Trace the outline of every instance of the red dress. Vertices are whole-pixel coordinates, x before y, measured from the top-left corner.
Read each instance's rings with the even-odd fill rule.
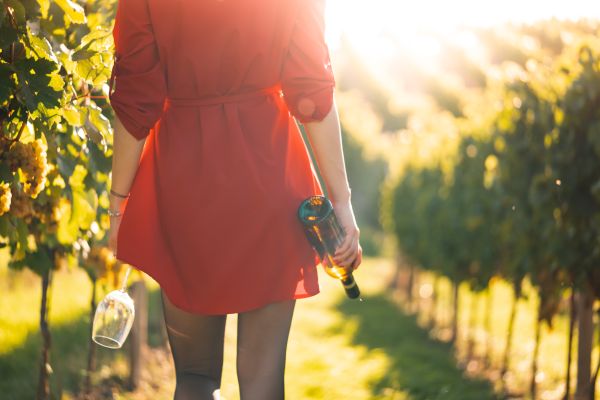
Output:
[[[111,105],[128,132],[139,139],[146,138],[139,166],[126,203],[118,235],[117,258],[147,273],[156,280],[173,303],[186,311],[202,314],[223,314],[247,311],[273,302],[312,296],[319,292],[316,267],[318,259],[305,237],[295,214],[299,205],[307,196],[322,193],[294,117],[302,122],[322,120],[331,109],[335,84],[324,36],[324,0],[119,0],[113,36],[115,40],[115,63],[111,79]]]

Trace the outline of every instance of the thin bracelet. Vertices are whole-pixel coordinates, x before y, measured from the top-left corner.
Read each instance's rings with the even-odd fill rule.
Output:
[[[117,217],[122,215],[122,212],[119,210],[116,211],[109,209],[108,208],[107,213],[110,217]]]
[[[129,194],[126,195],[120,194],[116,192],[111,188],[110,191],[110,193],[116,196],[121,198],[125,198],[129,197]]]

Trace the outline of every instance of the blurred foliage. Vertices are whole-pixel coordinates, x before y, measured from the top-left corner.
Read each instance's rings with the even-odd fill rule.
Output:
[[[107,185],[109,180],[112,134],[107,96],[107,82],[113,62],[112,22],[116,0],[78,2],[66,1],[1,0],[0,5],[0,125],[0,181],[2,186],[0,204],[0,237],[4,238],[3,246],[9,246],[11,255],[9,266],[13,268],[28,267],[41,274],[65,265],[76,267],[81,259],[85,259],[92,243],[103,241],[109,222],[103,209],[108,207]]]
[[[82,266],[96,285],[96,279],[116,280],[122,263],[115,263],[105,245],[109,221],[106,212],[109,204],[107,187],[110,179],[112,144],[111,112],[107,101],[108,89],[107,81],[112,70],[114,50],[112,34],[112,24],[117,0],[78,1],[66,0],[0,0],[0,245],[9,249],[9,268],[16,269],[28,268],[42,276],[40,316],[40,328],[43,338],[38,398],[49,398],[51,394],[48,377],[52,370],[49,364],[50,333],[48,321],[48,299],[52,271],[61,268]]]
[[[450,47],[440,54],[448,58],[448,50],[458,54],[456,63],[445,69],[452,77],[438,76],[437,82],[462,82],[446,101],[439,100],[448,94],[436,86],[423,86],[431,101],[409,115],[408,129],[396,132],[399,143],[396,157],[390,156],[391,173],[384,184],[381,217],[386,230],[394,234],[402,251],[415,264],[440,273],[457,282],[468,282],[474,290],[483,290],[493,276],[500,276],[512,282],[518,293],[526,275],[538,287],[541,298],[539,318],[550,323],[557,310],[563,288],[573,286],[600,292],[600,277],[597,266],[600,261],[600,138],[600,48],[593,38],[600,30],[600,25],[584,21],[579,24],[547,20],[534,25],[505,27],[474,31],[485,57],[477,60],[481,68],[473,69],[473,84],[462,75],[477,62],[464,59],[464,55]],[[448,128],[435,131],[425,129],[434,140],[414,139],[418,130],[411,127],[411,122],[425,115],[432,119],[449,112]],[[485,70],[485,79],[478,74]],[[419,76],[426,83],[427,77]]]

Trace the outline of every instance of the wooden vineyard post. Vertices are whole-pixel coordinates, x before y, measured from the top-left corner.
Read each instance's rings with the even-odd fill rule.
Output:
[[[591,395],[591,357],[593,342],[593,303],[594,297],[589,288],[584,288],[579,293],[578,300],[579,330],[577,366],[577,387],[575,395],[575,400],[589,400]]]
[[[142,371],[147,344],[148,310],[148,294],[146,285],[143,280],[139,280],[131,285],[130,289],[130,293],[135,305],[135,317],[130,336],[130,369],[129,386],[131,390],[135,390],[139,385],[141,381]]]

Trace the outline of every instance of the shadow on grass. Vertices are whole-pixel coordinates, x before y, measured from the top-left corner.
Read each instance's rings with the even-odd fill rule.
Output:
[[[391,301],[382,294],[366,298],[364,302],[344,300],[337,305],[339,312],[343,314],[345,322],[335,327],[335,330],[347,332],[349,324],[356,327],[353,331],[351,340],[353,344],[366,346],[370,350],[378,349],[385,352],[390,362],[389,372],[371,381],[371,389],[374,399],[390,398],[395,391],[409,393],[411,400],[487,400],[498,399],[488,381],[469,379],[456,366],[451,345],[431,339],[426,331],[419,327],[414,316],[407,316]]]
[[[52,340],[50,356],[52,370],[51,379],[52,399],[60,399],[63,391],[75,394],[82,390],[90,342],[90,335],[91,331],[88,312],[83,312],[78,317],[63,325],[55,325],[50,321]],[[38,380],[41,345],[41,337],[39,331],[28,335],[21,346],[14,349],[8,353],[0,355],[0,398],[4,400],[30,400],[35,398]],[[111,367],[116,363],[126,363],[128,349],[127,344],[120,350],[110,350],[96,345],[96,371],[93,382],[109,380],[113,386],[125,387],[126,376],[119,376],[118,369],[113,371]],[[160,321],[162,314],[160,293],[157,289],[149,292],[149,329],[148,340],[151,347],[160,346],[163,342],[163,337],[160,331]]]

